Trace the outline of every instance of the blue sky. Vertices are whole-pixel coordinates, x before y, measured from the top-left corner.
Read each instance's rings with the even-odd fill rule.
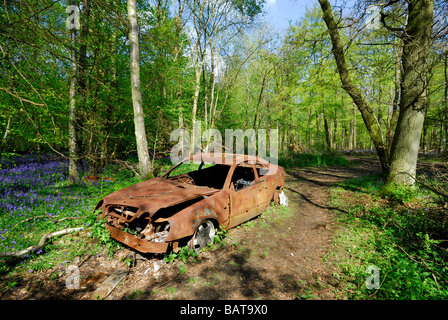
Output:
[[[266,0],[265,5],[265,9],[267,12],[266,18],[277,28],[283,29],[287,28],[289,24],[289,20],[293,21],[293,22],[297,20],[305,14],[307,8],[311,9],[313,5],[318,1],[316,0]]]

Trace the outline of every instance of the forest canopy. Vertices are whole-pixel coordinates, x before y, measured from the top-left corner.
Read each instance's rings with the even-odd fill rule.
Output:
[[[377,150],[379,156],[385,154],[383,170],[389,170],[396,130],[406,137],[408,127],[397,126],[407,106],[403,105],[408,84],[420,81],[422,102],[421,132],[415,136],[418,151],[442,153],[448,149],[447,4],[443,1],[386,1],[380,4],[369,0],[317,2],[302,16],[291,22],[286,31],[276,30],[267,20],[264,0],[158,0],[136,1],[136,22],[137,42],[132,41],[129,2],[116,0],[24,1],[4,1],[0,13],[0,155],[15,153],[52,153],[87,164],[91,173],[96,173],[113,159],[123,159],[136,152],[138,145],[134,129],[136,113],[132,79],[132,43],[138,44],[139,90],[141,97],[141,115],[149,158],[166,157],[176,141],[170,141],[170,133],[177,128],[191,131],[199,120],[203,130],[214,128],[224,133],[225,129],[278,129],[279,153],[291,150],[306,152],[323,151]],[[421,67],[412,78],[406,78],[410,71],[409,56],[422,53],[412,64]],[[341,69],[335,45],[336,33],[343,53],[345,69]],[[420,25],[430,25],[425,41],[418,38]],[[429,10],[426,16],[415,14],[422,11],[423,6]],[[347,86],[342,70],[349,78],[351,87]],[[413,45],[418,53],[409,53]]]

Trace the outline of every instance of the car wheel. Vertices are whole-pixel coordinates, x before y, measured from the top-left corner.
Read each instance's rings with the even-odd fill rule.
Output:
[[[208,244],[212,244],[214,241],[215,232],[215,228],[213,222],[209,220],[205,220],[197,227],[192,237],[188,243],[188,247],[198,253]]]

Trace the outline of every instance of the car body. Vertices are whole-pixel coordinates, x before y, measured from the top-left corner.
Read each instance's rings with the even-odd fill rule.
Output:
[[[257,216],[267,209],[271,202],[279,203],[279,199],[283,194],[285,172],[280,166],[272,164],[261,158],[253,156],[230,154],[219,154],[209,155],[199,154],[181,161],[160,177],[150,179],[115,192],[100,200],[94,210],[102,210],[102,217],[106,219],[106,227],[110,232],[112,238],[138,251],[145,253],[164,253],[171,250],[176,251],[185,244],[197,252],[213,240],[216,228],[221,226],[227,230]],[[189,163],[198,163],[200,168],[184,174],[174,174],[179,167]]]

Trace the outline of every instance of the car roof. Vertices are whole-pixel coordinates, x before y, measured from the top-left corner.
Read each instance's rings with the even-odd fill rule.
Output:
[[[264,165],[268,165],[269,163],[268,161],[260,157],[255,156],[251,155],[235,154],[227,153],[213,153],[215,154],[207,153],[199,153],[189,157],[189,160],[197,162],[202,162],[209,163],[230,165],[233,164],[240,164],[245,162],[254,163],[258,163]]]

